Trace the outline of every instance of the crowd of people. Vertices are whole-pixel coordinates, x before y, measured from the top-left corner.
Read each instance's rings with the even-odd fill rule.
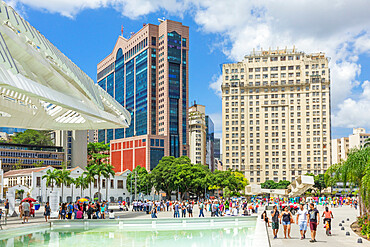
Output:
[[[276,240],[279,229],[279,225],[282,225],[284,233],[284,239],[291,238],[291,225],[296,223],[299,227],[300,235],[300,239],[302,240],[306,238],[306,233],[309,226],[311,237],[310,242],[317,242],[316,237],[317,230],[320,223],[320,217],[322,217],[325,230],[327,235],[330,236],[331,234],[331,224],[334,217],[332,212],[329,208],[327,200],[320,204],[325,208],[321,216],[319,211],[316,206],[316,203],[312,202],[305,204],[303,203],[299,204],[299,209],[295,212],[297,216],[294,216],[289,206],[284,206],[280,211],[277,205],[274,205],[272,210],[270,214],[271,220],[268,216],[267,212],[265,210],[261,215],[261,217],[269,227],[272,227],[272,231],[274,239]]]
[[[58,218],[63,220],[65,219],[69,220],[74,219],[104,219],[108,218],[111,219],[115,219],[115,214],[113,210],[108,210],[109,203],[105,201],[101,202],[102,203],[96,202],[89,202],[61,203],[59,207],[59,211]],[[48,202],[45,206],[44,214],[46,222],[50,217],[50,207]]]
[[[222,199],[218,200],[193,200],[173,201],[169,200],[155,201],[146,200],[140,201],[133,201],[132,206],[132,211],[140,212],[145,212],[151,215],[152,218],[157,218],[159,212],[168,211],[172,211],[174,218],[194,217],[194,208],[198,206],[199,215],[196,215],[196,217],[205,217],[205,212],[210,211],[211,217],[251,215],[253,213],[257,213],[259,208],[261,204],[256,202],[249,203],[245,200],[227,200]]]

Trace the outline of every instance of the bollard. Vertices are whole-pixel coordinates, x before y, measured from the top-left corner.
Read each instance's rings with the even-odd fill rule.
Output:
[[[362,238],[358,238],[357,243],[362,243]]]
[[[345,230],[345,228],[343,227],[341,227],[341,230]]]
[[[342,226],[342,223],[339,223],[339,226]]]
[[[346,232],[346,236],[350,236],[350,232]]]

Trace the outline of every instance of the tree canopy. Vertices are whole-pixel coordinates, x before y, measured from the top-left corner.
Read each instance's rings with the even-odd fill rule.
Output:
[[[287,189],[287,188],[290,184],[290,182],[285,180],[281,180],[277,183],[272,180],[268,180],[263,183],[261,183],[261,188],[268,189]]]
[[[15,134],[16,135],[12,138],[12,142],[18,144],[40,145],[46,145],[50,146],[53,145],[49,131],[41,131],[30,129],[28,129],[23,132],[19,132]]]
[[[366,213],[366,206],[368,211],[370,208],[370,157],[370,146],[365,146],[367,147],[362,147],[351,149],[348,155],[347,160],[333,165],[327,170],[325,180],[328,184],[333,185],[338,182],[343,182],[344,185],[357,186],[359,187],[359,193],[360,201],[359,205],[361,214]]]
[[[237,192],[244,189],[248,182],[247,180],[241,172],[228,170],[229,171],[216,171],[212,173],[208,168],[208,167],[201,164],[192,164],[190,160],[187,156],[184,156],[177,158],[170,156],[161,159],[156,167],[148,176],[156,191],[164,191],[169,196],[172,192],[177,191],[181,192],[182,197],[187,193],[191,193],[199,196],[203,194],[205,190],[212,190],[228,188],[231,192]],[[130,187],[131,180],[127,179],[127,187]],[[144,179],[140,178],[140,182]]]

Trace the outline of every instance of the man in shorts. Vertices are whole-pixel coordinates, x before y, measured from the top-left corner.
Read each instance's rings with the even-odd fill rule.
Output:
[[[24,201],[22,204],[23,216],[23,223],[27,223],[26,222],[28,223],[28,218],[30,214],[30,205],[28,201]]]
[[[272,228],[274,237],[275,240],[277,237],[277,236],[279,228],[279,223],[280,215],[278,209],[277,211],[277,207],[276,204],[273,208],[273,211],[271,211],[272,224]]]
[[[319,211],[315,208],[313,203],[310,203],[310,210],[308,211],[309,217],[309,223],[306,223],[310,225],[311,234],[311,238],[310,242],[317,242],[315,238],[316,238],[316,235],[317,227],[319,224],[320,220]]]
[[[297,221],[296,221],[299,226],[301,236],[301,240],[305,239],[305,235],[307,230],[307,221],[308,211],[305,209],[303,204],[300,204],[300,207],[298,211],[297,212]]]

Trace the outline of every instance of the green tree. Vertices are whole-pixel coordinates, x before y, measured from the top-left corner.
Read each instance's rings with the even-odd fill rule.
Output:
[[[321,191],[326,188],[327,188],[327,179],[325,179],[325,176],[328,176],[324,174],[319,174],[315,176],[314,174],[310,173],[311,174],[306,174],[306,175],[315,177],[314,178],[314,183],[313,187],[316,188],[319,194],[320,195],[321,195]]]
[[[93,174],[95,174],[97,176],[98,190],[98,200],[101,201],[101,178],[104,177],[108,177],[110,173],[110,169],[109,169],[107,164],[103,163],[96,163],[90,166],[93,171],[94,171]]]
[[[27,131],[16,133],[12,140],[13,143],[21,144],[38,145],[49,145],[49,146],[53,145],[53,144],[51,140],[51,136],[49,131],[41,131],[29,129],[25,130]]]
[[[272,180],[267,180],[263,183],[261,183],[261,188],[266,189],[276,189],[278,185],[277,184],[277,183]]]
[[[62,190],[61,197],[62,195],[62,200],[63,202],[64,190],[64,186],[70,184],[71,182],[70,171],[65,168],[65,167],[61,170],[57,170],[57,184],[61,186]]]
[[[362,146],[366,147],[369,147],[370,145],[370,138],[366,138],[364,141],[364,145]]]
[[[95,179],[95,175],[96,175],[94,168],[96,167],[91,166],[87,166],[86,169],[86,171],[82,174],[85,175],[86,182],[89,184],[90,196],[90,201],[92,198],[92,189],[93,183]]]
[[[46,174],[42,176],[42,179],[46,179],[46,184],[47,186],[51,186],[52,188],[52,190],[53,192],[54,184],[58,182],[59,178],[58,174],[58,170],[49,170],[51,169],[47,170]]]
[[[86,178],[83,174],[81,175],[75,179],[75,182],[76,188],[80,188],[81,190],[80,197],[83,198],[83,190],[88,188],[89,187],[89,183],[87,177]]]
[[[290,181],[284,180],[280,180],[277,184],[276,189],[287,189],[290,184]]]
[[[131,194],[135,193],[135,180],[136,182],[136,189],[137,193],[142,193],[146,194],[150,191],[152,186],[150,176],[148,172],[145,168],[138,165],[138,166],[134,168],[132,172],[128,175],[126,182],[126,186],[128,190]],[[131,182],[132,184],[132,189],[131,186]]]
[[[369,191],[369,187],[363,187],[364,184],[367,184],[367,180],[368,178],[367,174],[369,170],[370,147],[362,147],[356,148],[350,150],[346,161],[343,161],[339,164],[334,165],[329,168],[326,174],[328,178],[325,179],[331,184],[339,181],[343,182],[345,188],[347,184],[358,186],[359,188],[359,202],[360,212],[361,216],[367,210],[364,208],[363,201],[364,197],[366,198]],[[367,202],[365,202],[366,207]]]
[[[106,172],[105,171],[104,176],[106,180],[106,201],[108,201],[108,188],[110,184],[110,176],[114,177],[115,175],[114,168],[115,167],[110,164],[106,164],[105,168]]]
[[[178,190],[174,183],[176,178],[176,166],[174,162],[175,161],[175,157],[171,156],[165,156],[160,160],[158,165],[153,169],[151,173],[153,180],[153,184],[156,191],[160,191],[161,190],[165,192],[167,198],[170,198],[172,191]]]
[[[72,202],[76,201],[74,199],[74,186],[76,182],[76,180],[74,178],[70,177],[67,179],[67,181],[66,185],[71,187],[71,192]]]

